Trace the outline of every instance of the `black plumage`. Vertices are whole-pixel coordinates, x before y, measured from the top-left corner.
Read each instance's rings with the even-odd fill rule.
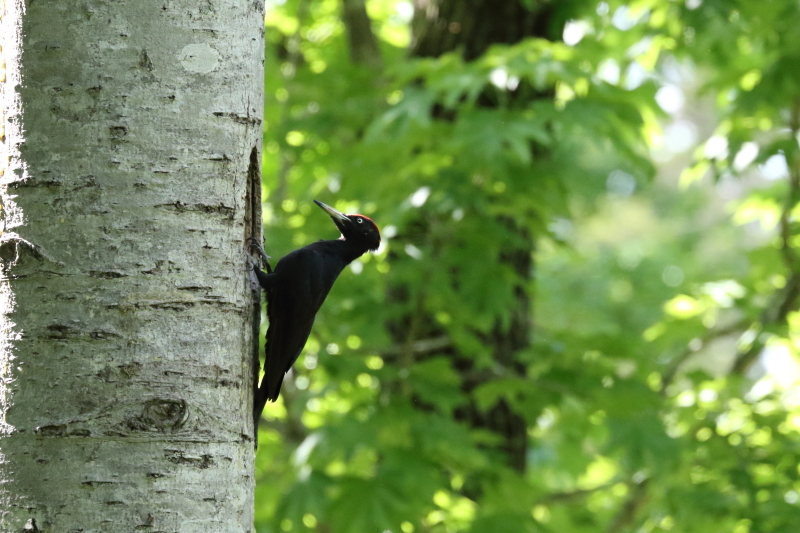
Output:
[[[267,274],[259,269],[255,270],[259,283],[266,293],[269,325],[266,337],[266,347],[265,374],[257,391],[254,403],[254,414],[256,426],[266,402],[277,400],[284,377],[299,356],[311,332],[315,317],[338,276],[347,265],[368,251],[377,249],[380,244],[380,233],[373,221],[362,215],[346,215],[321,202],[314,201],[328,214],[341,232],[341,238],[334,240],[321,240],[289,253],[278,262],[274,269]],[[254,245],[262,255],[266,255],[259,245]]]

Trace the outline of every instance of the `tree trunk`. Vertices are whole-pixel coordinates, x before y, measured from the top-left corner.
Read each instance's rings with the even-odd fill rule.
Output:
[[[492,44],[512,44],[529,37],[548,38],[552,23],[550,3],[515,0],[415,0],[411,55],[436,57],[450,51],[460,51],[467,61],[480,57]],[[530,288],[534,271],[533,257],[535,237],[524,224],[500,216],[496,221],[517,237],[514,244],[509,244],[502,249],[497,261],[508,266],[516,273],[517,282],[513,288],[514,302],[507,325],[498,316],[494,330],[483,340],[491,349],[500,374],[505,377],[525,376],[525,365],[518,360],[518,353],[530,346],[532,325]],[[462,376],[462,388],[471,400],[456,410],[455,416],[475,428],[486,429],[498,435],[501,443],[498,447],[505,455],[507,464],[519,473],[525,470],[528,441],[527,422],[503,399],[486,411],[479,409],[473,397],[474,391],[483,384],[497,378],[497,374],[475,370],[471,355],[451,349],[439,353],[447,353]],[[410,327],[389,325],[397,342],[413,342],[425,337],[435,337],[443,333],[437,330],[415,331]],[[541,97],[529,91],[517,91],[515,98]],[[419,318],[406,323],[436,324],[434,320]],[[491,105],[492,99],[484,99],[481,105]],[[407,292],[401,289],[395,292],[402,295]],[[451,116],[438,118],[453,120]]]
[[[342,17],[347,33],[351,59],[353,63],[371,67],[379,68],[382,62],[381,55],[371,25],[364,0],[342,0],[343,8]]]
[[[0,531],[89,531],[252,532],[253,476],[252,391],[253,303],[243,251],[245,237],[260,237],[259,177],[263,82],[263,2],[252,0],[140,0],[133,2],[41,2],[9,0],[0,21],[6,75],[3,86],[4,127],[0,293],[0,450]]]
[[[472,60],[480,56],[493,44],[514,44],[528,37],[548,38],[551,28],[551,11],[554,7],[551,2],[540,0],[415,0],[415,12],[412,24],[412,55],[424,57],[436,57],[450,51],[460,50],[465,59]]]

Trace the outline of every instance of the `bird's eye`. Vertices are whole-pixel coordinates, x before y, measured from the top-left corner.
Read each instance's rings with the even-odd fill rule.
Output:
[[[356,222],[360,224],[364,221],[362,220],[364,219],[360,218],[355,219],[358,221]]]

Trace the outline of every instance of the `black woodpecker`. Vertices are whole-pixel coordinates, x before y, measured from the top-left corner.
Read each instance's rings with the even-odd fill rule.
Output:
[[[294,251],[283,257],[272,270],[267,262],[268,274],[254,267],[259,284],[266,291],[269,325],[266,337],[265,374],[256,393],[254,401],[254,412],[255,430],[266,402],[277,400],[285,374],[290,370],[301,352],[311,332],[315,317],[338,276],[347,265],[368,251],[375,251],[381,242],[379,229],[371,219],[359,214],[346,215],[319,201],[314,200],[331,218],[341,233],[341,238],[333,240],[321,240]],[[250,243],[266,261],[267,257],[263,249],[257,242]]]

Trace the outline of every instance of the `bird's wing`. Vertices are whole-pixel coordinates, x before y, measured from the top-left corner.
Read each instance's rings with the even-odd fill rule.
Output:
[[[281,260],[275,271],[277,275],[267,295],[269,326],[267,333],[265,375],[259,394],[272,401],[277,399],[285,375],[298,358],[311,332],[316,314],[323,303],[342,267],[339,261],[331,261],[331,256],[321,252],[323,244],[315,243],[309,246],[291,253]]]
[[[294,291],[289,291],[287,287],[277,287],[271,292],[268,304],[268,311],[269,325],[267,333],[265,370],[266,394],[267,399],[273,401],[277,399],[285,374],[289,371],[299,356],[311,332],[317,308],[306,305],[307,299],[303,297],[305,293],[301,286],[298,294],[296,285]]]

